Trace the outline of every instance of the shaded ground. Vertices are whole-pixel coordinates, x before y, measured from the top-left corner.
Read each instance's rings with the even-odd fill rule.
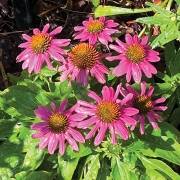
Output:
[[[52,29],[58,26],[63,26],[63,31],[58,35],[62,38],[71,38],[74,32],[73,27],[81,24],[83,20],[87,19],[89,16],[93,16],[92,3],[88,0],[12,0],[1,0],[0,3],[0,90],[7,88],[10,84],[7,78],[7,72],[15,75],[19,75],[21,71],[21,64],[16,62],[16,57],[22,50],[17,46],[23,42],[22,33],[31,34],[32,32],[32,28],[37,28],[41,29],[46,23],[50,23]],[[143,25],[136,22],[136,18],[140,17],[144,17],[152,14],[153,12],[151,14],[143,13],[145,14],[122,15],[111,17],[120,24],[119,29],[120,31],[132,34],[138,33],[143,29]],[[100,4],[105,5],[111,5],[120,7],[133,8],[141,8],[145,7],[145,0],[100,0]],[[152,36],[154,34],[158,34],[158,27],[151,29]],[[160,3],[162,0],[155,0],[154,3]],[[71,41],[72,45],[76,42]],[[151,0],[147,1],[152,2]]]

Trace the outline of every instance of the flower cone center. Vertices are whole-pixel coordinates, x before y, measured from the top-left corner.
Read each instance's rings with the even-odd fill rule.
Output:
[[[134,101],[134,103],[133,107],[139,110],[139,113],[142,115],[146,115],[152,108],[152,101],[147,96],[143,95],[139,95]]]
[[[97,105],[97,111],[96,113],[97,115],[103,123],[112,123],[116,121],[120,115],[120,108],[118,104],[112,101],[109,100],[107,101],[102,102]]]
[[[69,125],[69,122],[67,116],[63,115],[65,114],[60,114],[56,113],[52,115],[49,120],[48,123],[50,131],[54,133],[59,134],[66,132],[67,129]]]
[[[93,33],[96,34],[100,32],[104,29],[104,23],[98,20],[93,20],[95,21],[89,22],[88,26],[87,24],[87,29],[89,33]]]
[[[70,59],[71,61],[74,65],[75,66],[79,69],[90,69],[100,60],[98,51],[96,49],[94,46],[87,43],[81,43],[72,48],[71,52],[70,53]]]
[[[37,54],[40,54],[46,51],[48,48],[50,44],[50,40],[49,36],[48,36],[45,34],[40,34],[36,35],[33,35],[31,39],[31,47],[33,51]]]
[[[138,63],[142,61],[145,57],[146,53],[145,54],[145,50],[141,45],[137,44],[132,44],[134,45],[130,45],[127,50],[126,55],[129,60],[134,63]]]

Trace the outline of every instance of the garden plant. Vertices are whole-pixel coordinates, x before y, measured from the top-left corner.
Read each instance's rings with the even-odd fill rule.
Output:
[[[180,0],[165,0],[158,4],[146,2],[146,7],[137,9],[107,5],[98,0],[91,0],[93,8],[92,14],[73,28],[73,32],[68,38],[60,37],[64,26],[59,26],[52,28],[50,23],[46,23],[42,28],[33,27],[30,31],[22,33],[23,42],[19,44],[20,53],[16,56],[16,63],[22,64],[22,72],[18,77],[8,73],[11,85],[0,92],[0,179],[5,180],[129,180],[176,180],[180,179],[180,71]],[[144,26],[139,33],[122,32],[119,28],[120,24],[116,21],[115,16],[142,13],[146,14],[152,11],[151,15],[137,18],[136,22]],[[159,33],[152,35],[150,30],[155,27],[159,29]],[[177,5],[176,11],[171,11],[173,3]],[[162,69],[158,68],[158,63],[162,64]]]

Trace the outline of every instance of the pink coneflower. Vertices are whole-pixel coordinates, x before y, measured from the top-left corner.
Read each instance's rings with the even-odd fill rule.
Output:
[[[139,40],[137,35],[131,36],[130,34],[126,34],[125,37],[126,43],[124,43],[117,38],[116,38],[115,42],[116,41],[118,45],[112,45],[112,43],[109,47],[119,53],[119,55],[105,58],[110,61],[116,60],[120,60],[120,62],[118,66],[114,68],[112,73],[117,76],[121,76],[125,74],[126,74],[126,78],[127,82],[130,82],[132,76],[136,83],[140,83],[142,76],[142,71],[148,78],[152,78],[152,74],[156,74],[157,72],[156,68],[150,63],[152,62],[156,62],[160,60],[159,56],[158,58],[159,53],[151,49],[151,47],[147,44],[148,40],[148,36],[143,37],[141,41]]]
[[[43,62],[46,61],[48,68],[52,71],[53,67],[50,61],[51,57],[57,61],[64,61],[64,57],[61,55],[66,55],[67,53],[66,51],[61,48],[62,47],[69,45],[70,41],[70,39],[53,39],[53,35],[54,36],[62,31],[62,27],[58,27],[51,32],[50,33],[46,32],[49,30],[50,25],[46,24],[43,29],[42,32],[38,29],[36,27],[33,31],[34,35],[32,37],[26,34],[22,35],[25,40],[27,40],[27,42],[20,44],[19,47],[23,48],[27,48],[17,56],[17,62],[21,62],[24,61],[22,65],[22,69],[24,69],[28,68],[28,72],[31,73],[34,69],[34,71],[37,75],[41,69]]]
[[[78,26],[74,27],[74,31],[80,31],[74,34],[74,39],[80,39],[81,42],[84,41],[88,40],[90,44],[95,44],[98,39],[100,43],[106,45],[109,43],[107,42],[112,42],[112,39],[110,35],[120,32],[116,29],[112,29],[120,24],[114,22],[113,20],[109,20],[105,21],[105,17],[103,16],[98,19],[98,21],[96,18],[96,20],[91,17],[90,16],[89,21],[83,21],[83,25],[85,26]]]
[[[86,136],[85,138],[87,139],[91,138],[96,131],[98,131],[98,133],[95,138],[94,143],[95,146],[99,145],[103,140],[105,136],[107,130],[108,128],[111,134],[111,140],[112,144],[116,144],[116,132],[122,139],[126,140],[128,139],[130,134],[126,125],[127,124],[134,126],[135,126],[136,122],[136,120],[131,117],[139,112],[137,109],[129,107],[125,109],[124,105],[131,99],[133,95],[131,93],[127,94],[127,96],[121,100],[117,99],[120,91],[121,85],[121,84],[116,87],[118,88],[117,89],[115,93],[114,91],[115,90],[111,87],[104,86],[102,90],[102,98],[99,97],[95,92],[91,91],[88,94],[88,96],[95,100],[98,103],[94,104],[81,100],[77,100],[80,105],[75,111],[79,113],[82,113],[92,117],[87,120],[82,121],[78,124],[78,128],[86,129],[87,128],[92,125],[94,125],[94,126],[91,130]]]
[[[53,111],[46,107],[41,105],[34,111],[35,115],[40,119],[44,121],[45,122],[39,122],[30,126],[32,130],[36,130],[40,131],[32,135],[32,138],[41,138],[40,142],[39,143],[39,148],[42,149],[48,146],[48,150],[50,154],[53,154],[59,143],[59,152],[62,156],[63,155],[65,151],[65,141],[69,141],[68,142],[72,148],[76,151],[80,150],[79,149],[77,144],[76,141],[79,142],[83,143],[85,142],[84,137],[81,135],[82,134],[73,128],[77,126],[78,122],[82,120],[88,116],[85,114],[80,113],[72,114],[73,112],[79,105],[77,104],[70,108],[69,110],[65,111],[66,106],[68,101],[66,100],[65,100],[61,102],[59,109],[56,109],[55,104],[51,102],[51,107]]]
[[[150,86],[147,92],[146,91],[146,82],[142,82],[141,85],[141,92],[140,94],[136,91],[133,89],[131,85],[127,84],[126,85],[127,90],[124,89],[124,88],[120,91],[123,96],[125,97],[128,95],[126,94],[132,93],[133,95],[133,97],[131,101],[128,101],[128,106],[133,107],[139,110],[139,113],[133,116],[136,120],[140,122],[140,128],[139,130],[141,134],[144,134],[145,132],[145,119],[147,118],[151,124],[154,129],[158,129],[158,125],[155,120],[156,118],[158,121],[162,121],[162,117],[158,115],[158,114],[154,112],[158,110],[161,111],[165,111],[167,108],[167,106],[157,105],[157,104],[165,102],[166,99],[164,98],[160,98],[153,101],[151,98],[154,91],[154,87]],[[134,124],[131,128],[132,131],[135,127]]]
[[[109,69],[102,64],[101,59],[107,55],[105,54],[100,54],[94,46],[87,43],[80,43],[75,46],[72,49],[69,54],[69,56],[66,62],[61,66],[58,69],[59,72],[63,72],[60,78],[60,81],[65,81],[68,77],[71,74],[70,81],[75,80],[84,86],[87,86],[88,84],[89,77],[89,73],[94,77],[101,83],[104,84],[106,81],[104,75],[104,74],[108,74],[110,73]]]

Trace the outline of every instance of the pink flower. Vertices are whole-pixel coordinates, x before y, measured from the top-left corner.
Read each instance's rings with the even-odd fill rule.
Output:
[[[95,138],[94,143],[95,146],[99,145],[103,140],[105,136],[105,134],[108,128],[111,134],[111,140],[112,144],[116,144],[116,132],[122,139],[127,140],[130,134],[126,125],[127,124],[134,126],[135,126],[136,122],[136,120],[131,117],[139,112],[137,109],[129,107],[127,108],[123,106],[134,96],[130,93],[124,98],[122,100],[118,99],[119,91],[120,93],[121,84],[117,86],[117,89],[115,93],[114,91],[115,90],[111,87],[104,86],[102,90],[102,98],[99,97],[95,92],[91,91],[88,94],[88,96],[95,100],[98,103],[94,104],[81,100],[77,100],[80,105],[75,111],[89,116],[91,117],[87,120],[86,120],[79,122],[78,127],[79,128],[85,129],[92,125],[94,125],[94,126],[86,136],[85,139],[90,139],[97,130],[98,132]]]
[[[163,120],[161,116],[154,112],[158,110],[161,111],[165,111],[167,108],[167,106],[157,105],[157,104],[165,102],[166,99],[164,98],[160,98],[153,101],[151,98],[154,91],[154,87],[150,86],[147,92],[146,91],[146,82],[142,82],[141,85],[141,93],[139,94],[138,92],[133,89],[131,85],[127,84],[126,85],[127,90],[126,91],[123,87],[121,90],[121,94],[125,97],[130,93],[134,94],[133,95],[133,98],[127,104],[128,106],[133,107],[139,110],[139,113],[133,116],[136,120],[140,122],[140,128],[139,130],[141,134],[144,134],[145,132],[145,119],[147,118],[151,124],[154,129],[158,129],[158,125],[155,120],[156,118],[158,121],[162,121]],[[132,131],[135,127],[134,124],[131,128]]]
[[[58,68],[59,73],[60,72],[63,72],[60,78],[60,81],[65,81],[68,77],[71,74],[70,81],[75,80],[84,86],[87,86],[88,84],[89,77],[89,73],[94,77],[101,83],[104,84],[106,81],[104,75],[105,74],[110,74],[109,69],[102,64],[101,59],[106,56],[108,55],[104,54],[100,54],[93,45],[91,45],[87,43],[80,43],[73,47],[69,54],[68,58],[66,62],[63,62],[64,64]]]
[[[83,25],[85,26],[78,26],[74,27],[74,30],[79,32],[74,34],[74,39],[80,39],[81,42],[88,40],[90,44],[94,44],[99,40],[101,44],[107,45],[109,43],[107,42],[112,42],[112,39],[110,35],[115,34],[113,33],[118,33],[119,31],[115,29],[111,29],[118,26],[119,24],[114,22],[113,20],[109,20],[105,21],[105,17],[103,16],[98,19],[100,20],[95,20],[91,17],[90,16],[89,21],[83,21]]]
[[[109,47],[119,53],[119,55],[105,58],[110,61],[116,60],[120,60],[120,61],[119,65],[114,68],[112,73],[117,76],[121,76],[125,74],[126,74],[126,78],[127,82],[130,82],[132,76],[136,83],[140,83],[142,76],[142,71],[148,78],[152,78],[152,74],[156,74],[157,72],[156,68],[150,63],[152,62],[156,62],[160,60],[159,56],[158,58],[159,53],[151,49],[151,47],[147,44],[148,40],[148,36],[143,37],[141,41],[139,40],[137,35],[132,36],[128,34],[125,35],[126,43],[124,43],[117,38],[116,38],[115,42],[116,41],[118,45],[112,45],[112,43]]]
[[[43,122],[39,122],[30,126],[32,127],[30,129],[40,131],[32,135],[32,138],[41,138],[40,142],[39,143],[39,148],[42,149],[48,146],[48,150],[50,154],[53,154],[59,143],[59,152],[62,156],[63,155],[65,151],[65,141],[67,141],[74,150],[77,151],[79,150],[78,146],[76,142],[76,141],[79,142],[83,143],[85,142],[84,137],[81,135],[82,134],[73,128],[76,127],[78,123],[77,121],[81,121],[88,116],[85,114],[80,113],[72,114],[73,112],[79,105],[77,104],[70,108],[69,110],[65,111],[66,106],[68,101],[66,100],[65,100],[60,103],[60,105],[59,109],[56,109],[55,104],[51,102],[51,107],[53,111],[46,107],[41,105],[34,111],[35,115],[40,119],[44,121]]]
[[[24,48],[26,49],[18,55],[17,58],[17,62],[21,62],[24,61],[22,65],[22,69],[24,69],[28,68],[28,72],[30,73],[34,70],[36,74],[40,72],[43,62],[46,61],[48,68],[52,71],[53,67],[50,61],[50,57],[56,60],[57,61],[64,61],[64,57],[61,55],[66,55],[67,53],[66,51],[61,48],[62,47],[69,45],[70,41],[70,39],[55,39],[53,38],[54,36],[62,31],[62,27],[58,27],[51,32],[50,33],[46,32],[49,30],[50,25],[46,24],[43,29],[42,32],[38,29],[36,27],[33,31],[34,34],[31,38],[29,35],[25,34],[22,35],[23,37],[27,42],[20,44],[19,47]]]

